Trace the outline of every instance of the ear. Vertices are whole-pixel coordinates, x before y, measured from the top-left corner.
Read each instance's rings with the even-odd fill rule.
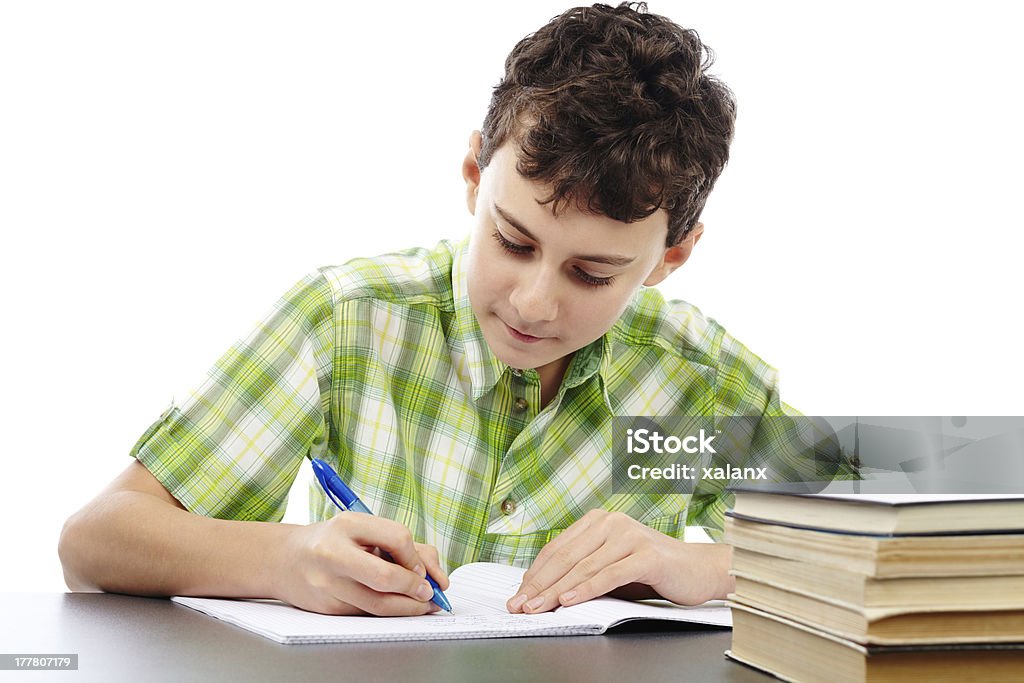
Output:
[[[467,205],[470,213],[475,215],[476,199],[480,184],[481,172],[478,161],[482,143],[482,136],[479,130],[474,130],[471,134],[469,140],[469,148],[462,164],[462,174],[466,183],[467,199]]]
[[[661,282],[688,260],[695,246],[702,236],[704,229],[703,223],[698,222],[682,242],[666,249],[660,262],[649,275],[643,283],[644,286],[655,286]]]

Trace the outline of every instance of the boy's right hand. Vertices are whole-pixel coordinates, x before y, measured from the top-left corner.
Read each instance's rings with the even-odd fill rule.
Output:
[[[355,512],[347,512],[324,521],[304,526],[294,526],[288,542],[276,549],[276,557],[271,559],[275,597],[306,610],[333,615],[350,615],[405,616],[423,614],[439,610],[431,601],[433,590],[424,578],[427,571],[443,590],[449,586],[448,577],[441,567],[435,547],[413,542],[411,532],[401,524],[384,518]],[[374,551],[378,548],[391,554],[394,563],[385,560]]]

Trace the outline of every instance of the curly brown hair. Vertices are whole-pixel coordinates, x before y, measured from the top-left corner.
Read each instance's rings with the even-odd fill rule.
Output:
[[[556,214],[561,203],[572,201],[582,210],[627,222],[638,221],[665,207],[669,216],[667,247],[681,242],[696,224],[712,188],[727,163],[734,130],[736,103],[730,88],[707,73],[714,56],[695,31],[682,28],[662,16],[647,13],[646,3],[624,2],[617,7],[600,4],[570,9],[519,42],[506,59],[504,76],[495,88],[483,125],[479,168],[485,169],[495,151],[511,137],[519,146],[517,170],[523,177],[550,185],[554,192],[541,203],[552,203]]]

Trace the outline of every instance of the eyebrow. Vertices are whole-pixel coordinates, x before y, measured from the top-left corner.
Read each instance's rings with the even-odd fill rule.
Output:
[[[626,266],[634,261],[636,257],[630,257],[614,255],[577,255],[573,257],[580,260],[616,266]],[[493,203],[494,208],[501,218],[528,239],[537,242],[541,241],[515,218],[495,203]]]

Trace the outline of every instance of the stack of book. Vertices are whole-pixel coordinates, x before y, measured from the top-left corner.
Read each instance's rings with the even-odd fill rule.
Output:
[[[733,642],[727,656],[790,681],[1024,681],[1024,496],[800,495],[739,490],[726,520],[726,540],[734,546]]]

